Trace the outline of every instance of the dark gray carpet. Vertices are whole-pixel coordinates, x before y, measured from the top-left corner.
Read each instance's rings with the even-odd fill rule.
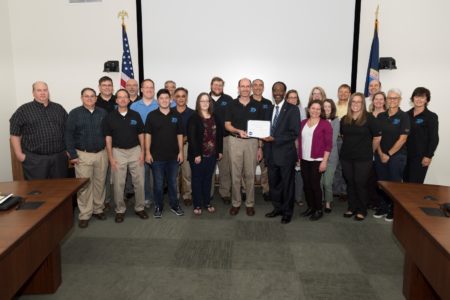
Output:
[[[112,212],[106,221],[91,220],[88,229],[79,229],[76,225],[62,246],[62,258],[63,282],[55,295],[33,296],[23,296],[19,299],[234,299],[402,299],[402,277],[403,253],[391,232],[391,224],[370,216],[363,222],[342,218],[347,203],[336,201],[332,213],[314,223],[298,215],[305,208],[296,205],[293,221],[287,225],[280,224],[280,218],[268,219],[263,215],[271,210],[271,205],[263,201],[259,188],[256,193],[256,216],[247,217],[243,208],[235,218],[228,214],[228,208],[216,197],[216,214],[208,214],[205,210],[202,216],[193,216],[192,207],[184,207],[186,215],[178,218],[166,208],[161,219],[140,220],[133,212],[133,208],[128,209],[124,224],[115,224]]]

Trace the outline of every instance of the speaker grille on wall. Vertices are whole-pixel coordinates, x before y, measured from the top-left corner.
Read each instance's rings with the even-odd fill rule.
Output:
[[[379,62],[379,69],[385,69],[390,70],[397,69],[396,64],[396,62],[394,58],[390,57],[380,57]]]

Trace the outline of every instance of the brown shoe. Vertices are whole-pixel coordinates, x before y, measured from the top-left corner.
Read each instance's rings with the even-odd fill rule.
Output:
[[[118,223],[122,223],[124,220],[124,215],[126,214],[122,213],[116,213],[115,218],[115,222]]]
[[[229,212],[230,214],[230,215],[234,216],[237,215],[240,209],[240,207],[236,207],[232,206]]]
[[[107,219],[106,215],[102,212],[103,213],[101,213],[91,215],[99,220],[105,220]]]
[[[141,211],[137,211],[135,212],[137,216],[138,216],[142,219],[148,219],[148,214],[143,210]]]
[[[188,198],[189,199],[183,199],[183,201],[186,207],[187,206],[191,206],[192,204],[192,200]]]
[[[246,214],[249,216],[253,216],[255,215],[255,211],[253,207],[246,207]]]
[[[84,228],[88,227],[89,220],[79,220],[78,226],[80,227],[78,228]]]

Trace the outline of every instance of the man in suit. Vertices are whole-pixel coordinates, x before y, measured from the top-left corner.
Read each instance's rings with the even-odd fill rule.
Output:
[[[298,107],[288,103],[284,99],[287,90],[286,85],[282,82],[275,82],[272,87],[272,92],[275,105],[272,109],[271,119],[271,136],[264,138],[264,157],[268,167],[269,187],[270,196],[274,209],[264,216],[271,218],[282,215],[281,223],[286,224],[290,222],[292,217],[295,198],[295,179],[294,169],[297,158],[296,152],[295,141],[298,137],[300,126],[300,116]]]

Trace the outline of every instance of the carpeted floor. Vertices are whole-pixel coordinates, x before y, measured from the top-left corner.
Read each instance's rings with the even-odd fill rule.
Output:
[[[178,217],[167,209],[163,210],[163,219],[140,220],[134,213],[132,208],[128,209],[124,223],[118,224],[114,223],[113,213],[109,212],[107,221],[91,220],[88,229],[79,229],[76,224],[62,246],[62,269],[63,283],[55,294],[40,296],[22,296],[20,299],[194,299],[284,299],[402,299],[402,281],[403,253],[391,231],[391,223],[369,217],[363,223],[343,218],[342,214],[346,208],[346,203],[336,201],[332,213],[315,222],[300,217],[299,213],[306,208],[295,205],[295,216],[290,224],[282,225],[279,218],[267,219],[263,215],[271,210],[271,205],[263,201],[259,188],[256,193],[256,216],[248,217],[243,208],[235,218],[228,214],[228,209],[217,196],[214,203],[218,211],[211,215],[204,211],[202,216],[193,216],[192,207],[183,207],[186,216]]]

